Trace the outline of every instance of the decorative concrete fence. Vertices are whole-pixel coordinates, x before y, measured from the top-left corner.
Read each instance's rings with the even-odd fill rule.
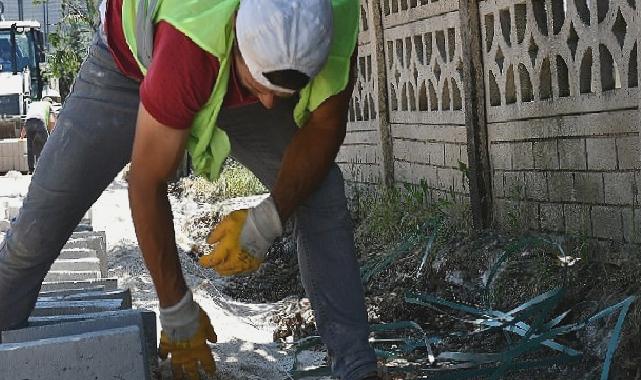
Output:
[[[518,222],[535,230],[575,234],[629,244],[641,244],[641,160],[639,130],[639,46],[640,5],[634,0],[361,0],[361,30],[358,49],[358,79],[350,106],[348,136],[337,160],[343,168],[348,185],[355,187],[401,183],[427,183],[432,200],[448,196],[471,206],[476,227]]]

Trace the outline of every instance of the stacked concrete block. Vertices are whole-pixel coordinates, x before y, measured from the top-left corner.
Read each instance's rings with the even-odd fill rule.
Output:
[[[0,373],[16,379],[149,379],[149,373],[140,336],[140,329],[136,326],[129,326],[123,328],[106,330],[54,338],[43,339],[27,342],[0,345]]]
[[[7,172],[13,170],[24,172],[28,171],[27,156],[27,144],[26,139],[2,139],[0,142],[0,172]]]
[[[145,310],[132,310],[132,299],[130,290],[117,289],[117,280],[107,278],[106,241],[104,232],[87,231],[74,233],[47,275],[34,309],[29,319],[27,328],[2,332],[0,348],[0,373],[8,378],[33,379],[151,379],[151,368],[156,367],[156,317],[154,312]],[[85,219],[89,226],[91,219]]]

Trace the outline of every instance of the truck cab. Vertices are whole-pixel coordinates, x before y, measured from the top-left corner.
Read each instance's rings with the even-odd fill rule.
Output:
[[[7,119],[24,116],[29,102],[33,99],[38,99],[42,98],[43,84],[41,66],[44,62],[43,34],[40,30],[40,24],[35,21],[0,21],[0,118]]]

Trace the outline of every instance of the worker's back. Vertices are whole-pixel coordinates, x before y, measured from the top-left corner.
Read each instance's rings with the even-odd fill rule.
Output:
[[[29,104],[26,115],[26,120],[33,119],[38,119],[42,121],[47,125],[49,120],[49,115],[51,107],[50,103],[46,101],[36,101]]]

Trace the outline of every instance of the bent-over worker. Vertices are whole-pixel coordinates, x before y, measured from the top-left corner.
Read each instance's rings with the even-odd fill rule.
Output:
[[[177,252],[167,186],[187,148],[196,173],[215,180],[229,153],[253,172],[272,193],[254,208],[232,212],[213,229],[207,241],[217,244],[212,254],[200,258],[200,263],[224,276],[253,271],[260,266],[271,243],[281,234],[284,222],[293,219],[302,282],[313,306],[320,335],[328,348],[335,376],[348,380],[376,379],[376,357],[368,341],[369,330],[353,240],[353,229],[347,208],[342,175],[334,160],[345,136],[348,105],[353,85],[350,76],[358,33],[359,0],[109,0],[102,4],[103,25],[60,113],[57,127],[47,144],[20,213],[0,249],[0,329],[23,327],[34,304],[43,278],[82,216],[130,159],[129,198],[138,241],[159,297],[161,326],[160,355],[171,358],[175,378],[198,378],[197,368],[213,373],[215,366],[208,342],[217,342],[212,324],[186,286]]]

